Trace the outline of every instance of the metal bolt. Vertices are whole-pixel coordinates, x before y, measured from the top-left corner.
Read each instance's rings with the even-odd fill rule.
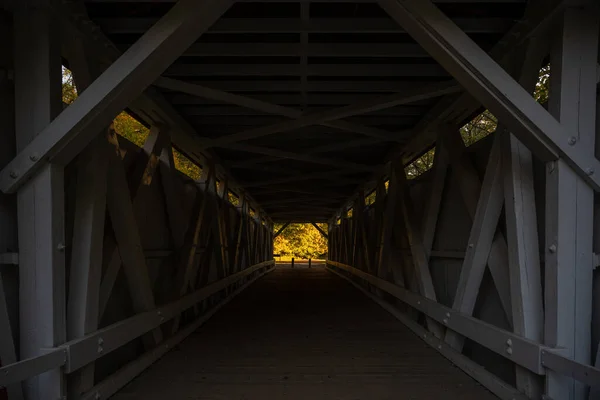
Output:
[[[422,303],[419,301],[417,301],[417,304],[420,305]]]
[[[39,159],[38,155],[35,153],[29,156],[30,160],[35,162],[36,161]]]
[[[442,350],[440,349],[442,349],[442,345],[438,345],[438,349]]]
[[[444,318],[443,321],[444,324],[447,324],[448,323],[448,319],[446,318]]]
[[[554,244],[553,244],[549,246],[548,249],[550,253],[555,253],[557,249],[556,245]]]
[[[571,136],[568,141],[568,144],[572,146],[576,144],[577,140],[577,138],[573,136]]]
[[[95,395],[95,399],[97,400],[101,399],[101,396],[99,392],[96,392]]]
[[[99,337],[98,340],[98,344],[101,345],[105,342],[104,341],[103,338]]]
[[[18,173],[17,172],[13,170],[14,171],[10,171],[10,176],[11,178],[16,179],[18,177]]]
[[[473,243],[469,243],[468,246],[469,248],[473,248],[474,246],[474,244]]]
[[[587,168],[586,171],[585,171],[588,176],[590,176],[594,174],[594,169],[590,168]]]
[[[62,252],[63,251],[66,249],[66,245],[63,243],[59,243],[57,246],[57,250]]]
[[[100,344],[97,349],[98,354],[99,353],[102,353],[103,352],[103,348]]]
[[[446,314],[446,317],[450,318],[451,316],[451,315],[448,311]]]
[[[506,341],[506,345],[508,346],[512,346],[512,341],[513,340],[509,339]]]
[[[506,349],[506,353],[510,355],[512,355],[513,351],[511,347],[509,347]]]

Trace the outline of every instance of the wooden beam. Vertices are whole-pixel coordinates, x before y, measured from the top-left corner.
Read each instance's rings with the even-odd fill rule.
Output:
[[[64,167],[45,163],[37,175],[27,181],[17,194],[19,269],[19,319],[20,345],[19,358],[24,359],[42,355],[45,348],[51,348],[64,343],[66,339],[65,218],[64,187]],[[61,65],[59,40],[53,16],[48,11],[46,2],[40,2],[39,7],[20,7],[13,13],[14,40],[14,50],[15,136],[17,153],[27,154],[27,160],[37,159],[43,155],[33,151],[26,151],[31,145],[44,137],[44,131],[61,111]],[[25,398],[61,398],[66,395],[63,372],[58,368],[26,380],[23,385]],[[98,134],[98,125],[93,132]]]
[[[546,165],[545,299],[544,340],[547,346],[564,348],[566,356],[578,362],[589,364],[591,360],[591,331],[593,255],[593,215],[594,193],[588,182],[577,173],[577,168],[566,157]],[[595,157],[596,90],[597,76],[599,13],[597,3],[584,1],[576,7],[567,7],[559,25],[558,35],[551,52],[552,77],[548,107],[550,112],[569,133],[565,138],[573,137],[577,142],[576,147],[587,157]],[[546,393],[549,397],[579,400],[585,399],[586,387],[572,379],[550,371],[546,377]]]
[[[500,216],[504,202],[501,156],[501,138],[498,134],[494,139],[494,143],[489,156],[486,170],[473,222],[468,241],[465,258],[463,262],[452,308],[467,315],[472,315],[479,292],[492,245],[498,226]],[[455,332],[450,330],[446,332],[445,342],[461,353],[465,339]]]
[[[77,184],[71,257],[71,265],[69,277],[69,294],[67,306],[67,336],[69,340],[82,337],[98,329],[99,313],[100,285],[102,276],[103,244],[106,211],[108,162],[110,147],[107,141],[106,132],[100,134],[81,154],[77,163]],[[77,396],[91,388],[94,383],[94,365],[92,364],[79,371],[71,378],[73,394]]]
[[[96,133],[99,126],[109,125],[110,121],[156,79],[160,73],[219,18],[231,5],[231,1],[204,0],[199,2],[195,0],[185,0],[178,3],[156,24],[103,73],[99,76],[81,96],[55,119],[0,172],[0,189],[4,192],[12,192],[28,178],[48,162],[66,164],[87,145]]]
[[[412,204],[412,200],[408,191],[408,186],[406,182],[406,176],[403,172],[396,175],[396,182],[400,195],[401,207],[407,235],[420,292],[423,296],[433,301],[437,301],[437,297],[435,292],[427,258],[423,244],[420,229],[416,221],[415,214]],[[431,318],[427,318],[427,325],[429,330],[438,338],[443,338],[443,328]]]
[[[449,157],[453,170],[457,177],[461,194],[468,213],[472,221],[474,221],[482,186],[479,176],[471,161],[464,156],[463,153],[465,148],[464,143],[458,131],[455,131],[445,136],[445,144],[444,149],[449,152]],[[510,283],[508,268],[508,253],[506,241],[504,235],[498,230],[492,244],[487,262],[491,275],[499,295],[501,303],[506,314],[508,321],[512,321],[512,309],[510,299]]]
[[[443,83],[434,84],[414,90],[388,96],[383,96],[375,100],[359,104],[329,110],[322,112],[310,114],[294,120],[279,123],[213,139],[205,142],[204,147],[219,147],[241,141],[270,135],[280,133],[313,125],[319,125],[331,121],[339,120],[354,115],[361,114],[392,107],[437,97],[445,94],[458,92],[459,88],[452,82],[441,82]]]
[[[600,162],[584,148],[585,144],[576,141],[571,145],[567,139],[572,135],[551,115],[501,67],[495,61],[434,5],[428,0],[408,0],[401,3],[394,0],[378,0],[381,5],[393,19],[403,26],[416,41],[420,44],[442,65],[475,97],[510,128],[513,133],[521,140],[543,161],[554,161],[561,158],[596,190],[600,190],[600,174],[593,172],[600,171]]]
[[[219,146],[236,150],[272,156],[280,158],[291,159],[311,163],[332,166],[351,170],[372,172],[377,166],[373,166],[333,159],[311,155],[257,146],[245,144],[233,143],[226,143]]]
[[[329,240],[328,234],[324,232],[316,223],[311,221],[312,222],[310,222],[313,227],[327,240]]]
[[[273,236],[273,240],[274,239],[280,235],[290,224],[290,222],[286,222]]]
[[[513,322],[513,331],[523,337],[539,343],[543,342],[543,325],[544,316],[539,248],[540,244],[538,237],[538,223],[534,182],[533,157],[530,151],[510,132],[504,132],[504,128],[501,124],[497,129],[502,136],[502,148],[506,225]],[[522,64],[516,66],[515,74],[524,88],[529,92],[534,92],[539,78],[540,68],[549,51],[547,40],[540,38],[529,40],[523,51]],[[520,366],[516,366],[516,387],[530,398],[542,397],[543,383],[541,379]]]
[[[151,127],[149,136],[144,144],[143,150],[138,154],[132,174],[128,180],[128,188],[134,207],[140,200],[138,194],[141,188],[151,185],[155,170],[159,165],[159,157],[162,153],[164,148],[168,143],[168,133],[162,133],[158,127]],[[121,266],[121,257],[116,241],[110,239],[105,240],[103,252],[104,256],[104,261],[107,266],[101,284],[100,289],[99,312],[98,316],[100,321],[103,315]],[[110,128],[109,133],[109,140],[118,147],[118,140],[116,132]],[[115,162],[122,162],[115,158]],[[168,180],[164,182],[168,184]],[[170,196],[174,196],[171,192]]]
[[[113,153],[109,166],[108,178],[107,207],[121,258],[131,297],[134,311],[139,312],[152,310],[156,307],[146,263],[130,193],[127,183],[124,167],[119,156]],[[150,347],[162,341],[162,332],[157,328],[152,335],[154,341],[146,340],[146,346]]]
[[[298,119],[303,117],[304,113],[303,111],[270,103],[244,96],[233,94],[210,88],[173,79],[163,78],[158,79],[155,83],[155,85],[165,89],[174,90],[200,97],[232,104],[266,113],[285,116],[294,119]],[[378,139],[391,141],[404,140],[402,137],[395,133],[342,121],[324,121],[322,125],[347,131],[361,133]],[[402,94],[398,94],[381,98],[375,101],[380,102],[382,109],[394,107],[393,100],[405,96]],[[365,108],[372,107],[374,102],[364,103]]]
[[[222,18],[211,27],[211,33],[236,33],[240,34],[261,33],[368,33],[405,33],[404,29],[387,18],[317,18],[305,21],[301,18]],[[144,33],[157,22],[157,18],[128,18],[124,17],[118,18],[98,18],[98,24],[107,34],[121,34]],[[502,33],[511,27],[512,19],[499,17],[491,18],[483,18],[456,18],[455,22],[464,30],[469,33]]]

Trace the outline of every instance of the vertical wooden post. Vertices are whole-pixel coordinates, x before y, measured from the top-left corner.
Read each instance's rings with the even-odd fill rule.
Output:
[[[291,268],[294,268],[294,259],[292,256],[291,263]]]
[[[0,168],[4,167],[15,155],[14,116],[14,88],[9,79],[8,71],[14,69],[12,57],[12,27],[7,23],[0,22],[0,35],[6,39],[0,42],[0,53],[4,55],[0,60],[0,104],[4,105],[0,109],[0,126],[3,128],[0,133]],[[17,321],[16,313],[18,309],[16,296],[7,297],[4,287],[18,287],[18,265],[7,265],[0,268],[0,360],[3,365],[7,365],[17,361],[17,351],[13,334],[14,325]],[[15,195],[8,195],[0,193],[0,253],[11,253],[17,251],[17,208]],[[22,400],[23,394],[21,382],[6,387],[9,399]]]
[[[65,309],[64,177],[63,166],[48,164],[18,191],[18,209],[20,276],[20,359],[41,355],[45,348],[55,347],[66,340]],[[61,70],[60,47],[57,35],[60,30],[55,24],[47,2],[40,2],[37,8],[18,7],[14,15],[15,39],[15,73],[16,137],[17,151],[22,151],[61,111]],[[27,398],[35,399],[39,398],[60,399],[64,396],[64,376],[59,368],[25,381],[25,391]],[[39,157],[33,153],[30,157]]]
[[[311,268],[312,259],[310,258],[309,257],[308,264],[308,268]]]
[[[563,347],[574,360],[587,364],[591,363],[591,318],[593,263],[592,243],[594,190],[561,159],[559,160],[548,164],[546,170],[546,212],[545,317],[544,337],[546,344],[552,347]],[[598,37],[598,5],[591,0],[585,2],[588,6],[570,7],[565,9],[558,40],[554,43],[551,56],[552,75],[549,105],[549,110],[573,136],[563,139],[582,152],[595,152],[595,126]],[[570,378],[548,371],[546,378],[546,394],[552,398],[570,400],[584,400],[586,387]]]

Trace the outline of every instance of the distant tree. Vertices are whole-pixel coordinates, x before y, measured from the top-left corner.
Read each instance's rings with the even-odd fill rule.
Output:
[[[291,256],[305,259],[310,258],[320,258],[325,256],[327,252],[327,241],[310,223],[303,224],[290,224],[274,241],[274,252],[283,256]],[[327,224],[317,224],[322,230],[327,231]],[[277,231],[284,225],[275,223],[274,230]]]

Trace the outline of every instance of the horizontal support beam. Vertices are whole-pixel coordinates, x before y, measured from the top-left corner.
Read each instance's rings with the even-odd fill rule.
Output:
[[[512,4],[520,4],[525,3],[525,0],[452,0],[433,0],[434,3],[442,4],[449,3],[449,4],[456,3],[483,4],[491,3]],[[348,0],[311,0],[311,3],[348,3]],[[261,2],[286,3],[298,3],[303,0],[264,0]],[[86,2],[93,3],[114,3],[115,0],[86,0]],[[178,0],[153,0],[152,3],[173,3]],[[127,0],[128,3],[148,3],[148,0]],[[352,3],[371,3],[375,0],[353,0]],[[257,0],[235,0],[238,2],[244,2],[255,3]]]
[[[244,121],[254,123],[253,118],[258,117],[263,118],[278,114],[283,115],[278,112],[260,111],[255,107],[249,107],[240,103],[231,103],[238,106],[200,106],[194,105],[181,107],[179,110],[182,114],[192,117],[204,117],[198,121],[207,124],[212,124],[210,118],[220,117],[222,120],[215,123],[221,123],[225,120],[235,124],[242,124],[238,121]],[[397,107],[387,108],[381,110],[375,111],[363,116],[365,119],[372,118],[373,120],[371,124],[375,125],[379,124],[384,125],[384,122],[377,122],[374,118],[381,118],[385,121],[386,118],[397,117],[411,117],[420,116],[427,111],[427,107],[405,105]],[[324,106],[308,107],[304,113],[324,112],[328,108]],[[302,111],[296,110],[297,115],[293,118],[298,118],[302,115]],[[266,86],[262,88],[268,90]]]
[[[222,76],[302,76],[306,70],[306,76],[316,76],[379,77],[383,76],[390,77],[404,77],[408,78],[421,77],[448,77],[449,75],[442,67],[434,63],[424,64],[311,64],[305,68],[295,64],[205,64],[175,63],[164,72],[163,76],[170,77]]]
[[[350,266],[329,260],[327,264],[350,273],[366,281],[400,300],[431,318],[443,324],[452,330],[464,336],[519,365],[539,375],[545,375],[545,370],[541,363],[541,352],[547,349],[544,345],[523,338],[511,332],[504,330],[465,314],[459,312],[387,281],[369,274]],[[506,350],[510,348],[510,353]]]
[[[305,181],[312,180],[327,180],[331,179],[335,180],[343,174],[341,172],[329,171],[330,172],[324,171],[326,172],[319,172],[307,174],[307,173],[290,176],[286,177],[276,178],[259,181],[250,182],[246,182],[244,186],[247,188],[250,187],[266,187],[286,183]],[[365,180],[362,178],[356,178],[356,183],[359,183]],[[280,190],[285,191],[285,188]]]
[[[417,80],[406,81],[400,80],[382,80],[373,81],[356,79],[352,81],[350,77],[349,80],[328,80],[310,81],[306,82],[306,92],[314,96],[317,92],[380,93],[397,93],[409,90],[414,90],[426,84],[432,83],[430,78],[421,82]],[[271,92],[302,92],[301,84],[298,80],[291,78],[287,80],[279,80],[261,79],[257,78],[250,80],[226,80],[222,81],[193,79],[184,81],[192,85],[197,85],[227,92],[264,92],[266,87]],[[193,100],[200,101],[200,99],[192,97],[176,95],[172,97],[169,93],[169,97],[174,104],[187,104],[185,100]],[[357,101],[350,101],[349,104],[359,102]],[[274,102],[278,104],[281,102]]]
[[[27,359],[11,364],[4,366],[0,369],[0,386],[6,387],[12,384],[17,383],[51,370],[61,367],[66,363],[67,357],[67,353],[65,349],[50,349],[46,354],[32,358]]]
[[[227,33],[231,34],[258,33],[298,33],[302,32],[315,33],[404,33],[405,31],[389,18],[313,18],[307,21],[303,21],[299,18],[222,18],[211,27],[208,33]],[[106,34],[143,34],[159,20],[155,18],[119,18],[96,18],[95,21]],[[514,22],[511,18],[458,18],[454,20],[466,33],[503,33],[511,27]]]
[[[569,377],[596,388],[600,387],[600,369],[590,365],[585,365],[563,356],[558,353],[562,350],[543,350],[541,356],[541,361],[543,366],[554,371],[559,373],[564,376]]]
[[[349,162],[322,157],[315,156],[306,154],[296,153],[280,150],[257,146],[234,143],[226,143],[215,146],[218,147],[222,147],[240,151],[248,152],[281,158],[290,159],[310,163],[333,166],[349,170],[367,172],[374,172],[379,166],[372,166]]]
[[[307,93],[307,104],[310,106],[320,106],[335,105],[342,106],[374,100],[381,97],[381,93]],[[302,104],[302,97],[300,93],[295,94],[285,93],[273,93],[261,94],[252,94],[252,98],[260,101],[278,105],[299,106]],[[169,94],[165,97],[174,105],[208,105],[223,104],[219,101],[179,94]],[[430,105],[430,101],[416,102],[413,105],[422,105],[426,106]],[[419,87],[423,87],[422,83]],[[285,84],[281,87],[284,88]]]
[[[385,57],[411,58],[418,57],[430,57],[420,46],[413,43],[311,43],[307,44],[304,51],[302,45],[298,43],[195,43],[184,52],[183,56],[194,57],[299,57],[304,53],[309,57],[370,57],[374,58]],[[125,51],[131,44],[119,44]]]
[[[381,128],[391,127],[389,126],[406,127],[413,126],[419,121],[419,117],[415,115],[404,115],[400,113],[397,115],[364,115],[350,116],[343,121],[348,124],[349,128],[344,130],[352,132],[358,131],[363,132],[367,129],[379,129],[377,136],[380,140],[384,141],[405,143],[407,138],[397,139],[401,135],[395,135],[391,129],[387,131]],[[181,110],[183,116],[202,132],[208,129],[214,129],[219,126],[230,126],[235,127],[239,130],[262,127],[285,121],[286,119],[278,116],[270,115],[193,115],[188,113],[189,110]],[[361,125],[361,128],[354,130],[353,124]],[[206,112],[211,110],[203,110],[202,113]],[[206,126],[210,128],[202,128]]]

